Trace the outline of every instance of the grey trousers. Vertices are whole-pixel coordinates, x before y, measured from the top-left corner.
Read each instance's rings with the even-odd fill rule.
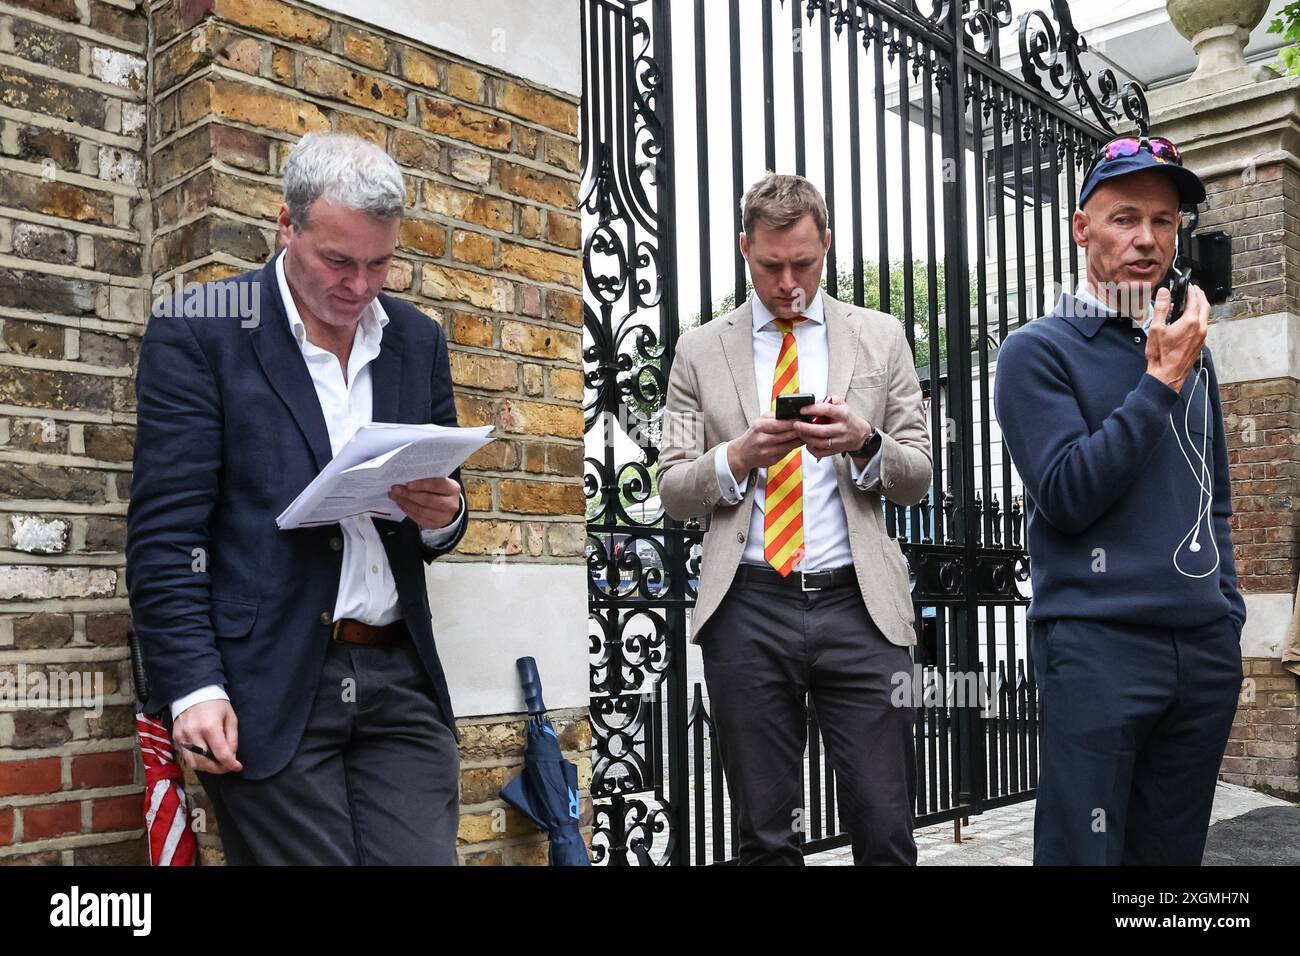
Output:
[[[801,769],[807,738],[805,695],[810,692],[827,754],[837,778],[840,820],[852,838],[855,865],[916,863],[916,849],[912,834],[916,783],[913,707],[891,705],[894,674],[911,675],[912,663],[908,649],[889,643],[872,622],[855,585],[812,592],[737,577],[700,639],[714,732],[737,817],[739,863],[803,865],[799,836],[802,825]]]
[[[268,779],[249,781],[240,774],[199,774],[216,812],[228,865],[455,865],[459,807],[459,755],[453,732],[441,719],[428,680],[411,642],[389,647],[330,643],[313,707],[297,752],[286,767]]]

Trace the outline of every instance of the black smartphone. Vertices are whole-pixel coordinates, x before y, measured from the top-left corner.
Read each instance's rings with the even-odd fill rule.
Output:
[[[816,403],[816,397],[810,393],[790,393],[776,396],[775,417],[782,420],[801,419],[800,410],[804,407]]]
[[[1187,291],[1192,279],[1192,270],[1188,268],[1180,268],[1180,264],[1176,262],[1171,270],[1167,285],[1171,293],[1172,304],[1168,322],[1173,323],[1181,316],[1186,302]]]

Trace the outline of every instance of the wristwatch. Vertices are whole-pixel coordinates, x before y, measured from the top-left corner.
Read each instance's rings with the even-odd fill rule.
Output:
[[[879,431],[873,428],[870,434],[864,441],[861,447],[852,451],[846,451],[842,454],[852,457],[863,458],[869,460],[874,456],[880,448],[883,440]]]

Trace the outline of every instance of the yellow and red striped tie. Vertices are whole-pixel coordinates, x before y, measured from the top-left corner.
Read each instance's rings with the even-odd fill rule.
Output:
[[[790,452],[774,465],[766,469],[764,532],[764,556],[767,562],[783,576],[787,576],[802,559],[804,552],[802,466],[802,446]],[[775,409],[777,396],[799,392],[797,345],[793,330],[794,323],[803,321],[803,316],[792,319],[775,319],[783,334],[773,381],[771,408]]]

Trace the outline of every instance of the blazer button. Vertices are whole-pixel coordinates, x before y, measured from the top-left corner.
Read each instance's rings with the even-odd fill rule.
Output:
[[[321,624],[327,625],[331,623],[331,615],[328,611],[324,611],[320,613],[319,619]]]
[[[329,544],[331,549],[337,551],[342,549],[342,541],[340,537],[336,536],[331,538]]]
[[[745,536],[743,532],[737,532],[737,541],[741,543],[745,542]]]

